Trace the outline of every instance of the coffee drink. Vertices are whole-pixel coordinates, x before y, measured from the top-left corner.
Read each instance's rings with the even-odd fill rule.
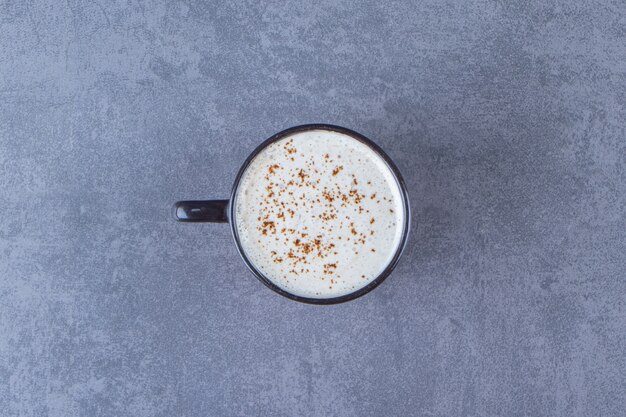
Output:
[[[298,296],[310,298],[334,298],[358,291],[380,275],[392,261],[401,243],[406,215],[401,190],[391,169],[378,153],[362,142],[346,134],[328,130],[308,130],[290,135],[270,144],[254,157],[241,177],[234,202],[234,225],[240,240],[242,251],[257,270],[281,289]]]

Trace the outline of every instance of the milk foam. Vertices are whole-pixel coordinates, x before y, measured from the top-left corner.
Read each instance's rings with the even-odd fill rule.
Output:
[[[244,253],[261,273],[281,288],[293,294],[311,298],[330,298],[352,293],[365,286],[378,276],[388,265],[396,253],[401,241],[405,216],[400,189],[391,171],[383,159],[370,148],[352,137],[338,132],[323,130],[314,130],[297,133],[272,144],[255,157],[242,176],[235,199],[235,224]]]

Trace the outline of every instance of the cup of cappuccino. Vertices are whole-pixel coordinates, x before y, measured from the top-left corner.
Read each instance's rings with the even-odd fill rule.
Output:
[[[388,156],[374,143],[362,135],[346,128],[323,124],[310,124],[287,129],[266,140],[247,158],[236,177],[229,200],[179,201],[174,206],[174,217],[180,222],[212,222],[229,223],[238,251],[250,271],[264,284],[281,295],[297,301],[315,304],[334,304],[354,299],[367,293],[380,284],[391,272],[397,263],[407,240],[410,220],[410,210],[406,187],[398,170]]]

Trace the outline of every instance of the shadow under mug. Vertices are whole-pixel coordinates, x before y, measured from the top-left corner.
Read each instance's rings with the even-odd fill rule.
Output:
[[[265,285],[283,296],[296,301],[313,304],[336,304],[355,299],[369,292],[383,282],[389,275],[397,264],[406,244],[410,227],[410,209],[406,186],[396,166],[380,147],[364,136],[347,128],[325,124],[308,124],[293,127],[282,131],[274,135],[259,145],[244,162],[235,179],[229,200],[192,200],[176,202],[173,207],[173,214],[175,219],[181,222],[198,222],[229,223],[236,246],[241,257],[250,271]],[[312,298],[295,295],[279,287],[255,267],[246,254],[242,247],[236,225],[235,199],[237,195],[238,187],[244,173],[254,158],[269,145],[286,137],[302,132],[320,130],[336,132],[347,135],[366,145],[384,160],[397,182],[400,192],[405,215],[404,218],[401,239],[394,255],[385,269],[374,279],[365,286],[351,293],[331,298]]]

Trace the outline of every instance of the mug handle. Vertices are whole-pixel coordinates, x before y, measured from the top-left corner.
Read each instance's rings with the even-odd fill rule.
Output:
[[[227,213],[229,200],[211,200],[205,201],[193,200],[191,201],[180,201],[175,203],[173,207],[173,215],[175,219],[181,222],[200,222],[223,223],[228,223],[228,217]]]

